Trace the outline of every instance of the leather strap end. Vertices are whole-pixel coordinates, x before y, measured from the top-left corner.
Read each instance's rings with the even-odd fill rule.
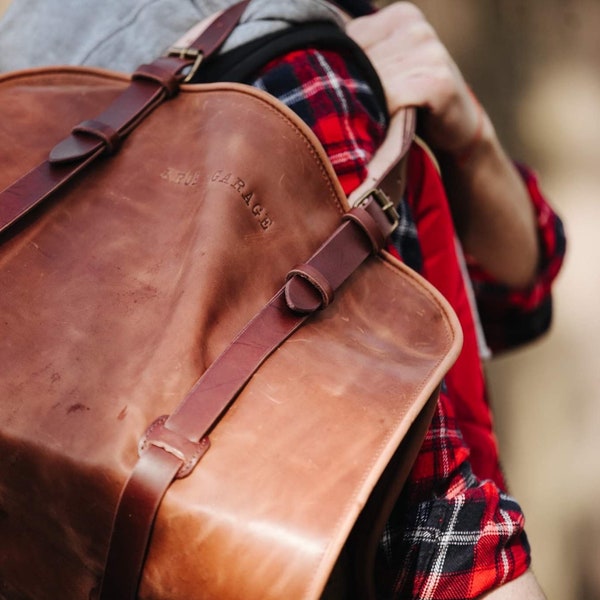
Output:
[[[73,129],[73,133],[80,133],[89,135],[98,138],[105,146],[105,153],[110,154],[114,154],[119,148],[122,142],[122,138],[118,131],[109,125],[103,122],[94,119],[90,119],[82,122]]]
[[[205,57],[209,56],[219,49],[225,41],[234,27],[241,18],[247,7],[250,0],[244,0],[232,6],[219,15],[211,24],[195,41],[190,44],[190,48],[196,49]]]
[[[70,134],[71,135],[60,142],[52,148],[49,154],[48,161],[51,164],[62,164],[84,160],[99,150],[105,143],[96,137]]]
[[[120,133],[107,123],[96,119],[89,119],[82,122],[73,128],[71,134],[59,143],[50,151],[48,161],[52,164],[63,164],[78,161],[82,161],[101,149],[106,154],[113,154],[119,149],[122,139]]]

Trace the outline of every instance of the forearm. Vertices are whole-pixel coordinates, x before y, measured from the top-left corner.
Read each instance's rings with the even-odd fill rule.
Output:
[[[534,280],[539,259],[539,250],[534,212],[527,189],[512,161],[506,155],[487,116],[483,114],[483,128],[474,145],[468,149],[468,157],[461,153],[440,153],[439,157],[441,170],[458,234],[466,253],[472,255],[484,269],[501,283],[517,288],[525,287]]]

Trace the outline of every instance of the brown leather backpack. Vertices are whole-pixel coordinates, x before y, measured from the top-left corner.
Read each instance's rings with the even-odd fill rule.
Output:
[[[182,72],[196,61],[193,52],[182,52],[140,68],[132,78],[106,71],[80,68],[45,68],[0,76],[0,221],[0,593],[2,600],[101,599],[288,599],[371,595],[374,548],[426,429],[444,375],[459,352],[460,334],[453,312],[433,288],[382,249],[394,225],[393,212],[380,191],[371,191],[352,209],[317,139],[293,113],[264,93],[240,84],[182,85]],[[221,42],[205,34],[196,44],[205,55]],[[390,140],[402,155],[407,139]],[[412,118],[408,112],[400,117],[402,133]]]

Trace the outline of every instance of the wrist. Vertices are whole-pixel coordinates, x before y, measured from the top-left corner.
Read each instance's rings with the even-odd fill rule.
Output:
[[[478,149],[483,138],[485,122],[485,113],[480,103],[474,97],[477,113],[475,130],[470,139],[467,143],[451,153],[452,158],[458,166],[465,166],[469,161]]]
[[[494,127],[486,112],[476,98],[472,96],[475,101],[477,109],[477,115],[475,128],[468,142],[457,149],[450,152],[446,152],[446,160],[450,159],[455,166],[463,169],[471,165],[476,162],[477,157],[487,153],[493,147],[496,136]]]
[[[498,151],[499,144],[493,124],[483,109],[480,114],[478,125],[472,137],[467,144],[463,145],[455,150],[437,150],[436,154],[440,162],[447,168],[452,168],[453,171],[471,171],[477,168],[481,160],[492,155]]]
[[[461,95],[459,99],[455,102],[452,109],[447,111],[443,120],[430,119],[425,125],[424,133],[425,139],[441,162],[454,169],[462,170],[476,163],[476,157],[489,153],[493,148],[497,140],[494,127],[486,112],[470,89],[466,87],[467,93]]]

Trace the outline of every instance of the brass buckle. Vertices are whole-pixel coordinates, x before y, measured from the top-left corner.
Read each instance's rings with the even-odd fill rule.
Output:
[[[369,198],[373,197],[384,213],[392,226],[392,231],[398,227],[400,219],[398,211],[389,197],[384,191],[379,188],[372,188],[355,201],[354,207],[360,207],[366,204]]]
[[[173,46],[167,51],[167,56],[175,56],[181,59],[187,59],[194,60],[194,62],[191,66],[189,71],[183,80],[183,83],[189,83],[195,75],[203,59],[203,55],[199,50],[194,48],[180,47]]]

